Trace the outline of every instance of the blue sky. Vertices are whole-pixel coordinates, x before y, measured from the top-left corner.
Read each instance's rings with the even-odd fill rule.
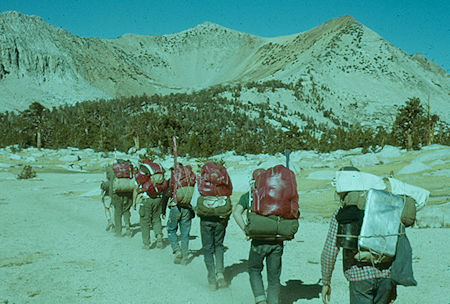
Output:
[[[371,0],[348,1],[316,0],[280,0],[276,1],[262,0],[257,1],[235,0],[211,0],[207,1],[195,0],[162,0],[156,1],[108,0],[72,0],[68,1],[48,0],[1,0],[0,5],[0,12],[14,10],[29,15],[37,15],[50,24],[63,28],[78,36],[86,37],[115,38],[125,33],[131,33],[145,35],[160,35],[179,32],[208,21],[239,31],[264,37],[280,36],[303,32],[330,19],[348,14],[352,16],[358,21],[376,32],[387,41],[409,54],[421,52],[449,72],[450,68],[450,0]]]

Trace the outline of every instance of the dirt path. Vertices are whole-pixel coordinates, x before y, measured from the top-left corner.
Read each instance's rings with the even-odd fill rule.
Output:
[[[229,288],[213,292],[207,289],[206,271],[200,249],[199,220],[195,218],[192,225],[191,261],[187,266],[173,265],[171,250],[166,239],[165,249],[145,251],[141,249],[141,236],[137,225],[135,235],[131,238],[116,238],[110,233],[104,231],[105,219],[97,191],[102,174],[71,174],[41,173],[36,179],[17,181],[11,173],[1,172],[0,177],[0,282],[0,302],[5,303],[224,303],[254,303],[246,271],[249,245],[232,219],[230,222],[224,244],[228,247],[225,255],[226,277],[230,284]],[[286,244],[283,259],[282,285],[283,303],[319,303],[320,254],[328,227],[325,222],[313,222],[303,219],[295,240]],[[448,276],[448,229],[411,229],[409,233],[415,256],[414,265],[419,288],[399,288],[399,303],[448,303],[449,298],[444,291],[449,289]],[[332,303],[348,303],[348,285],[343,276],[340,260],[336,266],[332,284]],[[132,223],[138,223],[137,212],[132,211]],[[429,301],[430,294],[437,299]]]

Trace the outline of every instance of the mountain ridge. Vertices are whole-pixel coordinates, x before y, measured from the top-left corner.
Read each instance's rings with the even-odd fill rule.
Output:
[[[65,30],[48,24],[37,16],[28,16],[15,12],[0,13],[0,46],[2,50],[0,59],[0,110],[24,110],[32,101],[38,101],[48,107],[92,99],[107,99],[120,96],[166,94],[199,90],[217,85],[236,86],[251,82],[280,81],[293,89],[278,88],[273,92],[256,92],[250,89],[242,88],[237,98],[242,101],[279,102],[291,111],[305,111],[314,112],[313,118],[323,119],[322,111],[332,109],[337,117],[351,121],[359,121],[372,125],[378,121],[383,124],[391,122],[393,118],[385,116],[386,111],[391,113],[409,97],[417,96],[423,100],[430,99],[432,112],[439,114],[444,121],[449,121],[448,105],[450,88],[449,75],[435,63],[418,54],[409,55],[384,40],[377,34],[348,15],[332,19],[305,32],[281,37],[265,38],[239,32],[207,21],[182,32],[158,36],[126,34],[114,39],[85,38],[76,36]]]

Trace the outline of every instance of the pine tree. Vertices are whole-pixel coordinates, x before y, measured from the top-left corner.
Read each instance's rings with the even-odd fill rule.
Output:
[[[397,144],[403,148],[412,149],[419,149],[421,146],[426,144],[427,128],[427,120],[424,108],[421,104],[419,98],[410,98],[405,104],[404,106],[400,107],[397,113],[396,118],[393,124],[392,133],[393,137]]]

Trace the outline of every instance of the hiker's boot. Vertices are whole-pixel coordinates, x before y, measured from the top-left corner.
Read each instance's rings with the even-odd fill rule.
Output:
[[[162,249],[163,247],[163,243],[162,236],[160,233],[158,236],[157,234],[156,246],[158,249]]]
[[[176,250],[174,254],[174,264],[180,264],[182,259],[182,255],[180,250]]]
[[[215,282],[209,282],[209,289],[213,291],[217,290],[217,283]]]
[[[216,279],[218,287],[219,288],[223,288],[227,286],[224,276],[225,275],[221,272],[218,272],[216,275]]]
[[[182,255],[181,262],[180,261],[181,265],[187,265],[189,261],[188,260],[188,256],[186,255]]]
[[[129,237],[132,237],[132,232],[130,228],[131,227],[126,227],[126,231],[125,235]]]
[[[112,223],[111,219],[108,219],[108,222],[105,229],[107,231],[112,230],[110,229],[114,228],[114,224]]]

